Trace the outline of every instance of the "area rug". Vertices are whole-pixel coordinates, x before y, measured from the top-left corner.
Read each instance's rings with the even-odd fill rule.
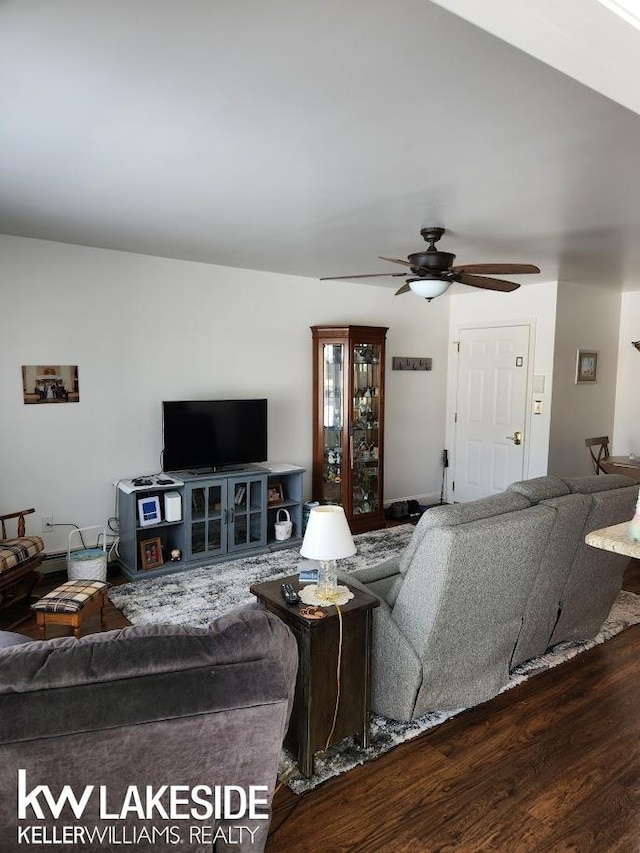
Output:
[[[256,600],[248,591],[251,584],[296,572],[301,558],[296,548],[224,562],[204,568],[187,570],[158,578],[144,579],[113,588],[108,592],[111,600],[133,625],[165,623],[206,627],[212,620],[233,607]],[[295,793],[300,794],[359,765],[375,760],[396,746],[432,729],[465,710],[461,708],[453,711],[434,711],[408,723],[395,721],[374,714],[371,726],[371,745],[366,749],[357,748],[350,737],[334,745],[325,753],[316,756],[313,777],[307,779],[300,775],[293,756],[284,750],[281,757],[280,776]],[[632,625],[640,624],[640,596],[622,590],[598,636],[582,643],[562,643],[541,657],[527,662],[515,670],[510,681],[501,692],[514,688],[532,676],[552,668],[609,639]],[[357,555],[340,562],[340,568],[349,571],[388,559],[399,554],[408,542],[415,528],[407,524],[356,536]]]
[[[206,628],[211,621],[232,608],[256,600],[248,590],[251,584],[296,573],[301,559],[298,549],[292,548],[223,562],[203,568],[186,570],[155,578],[145,578],[110,589],[109,598],[133,625],[142,625],[164,623]],[[415,529],[410,523],[354,536],[357,550],[356,556],[340,560],[340,569],[349,572],[384,561],[397,555],[405,548]]]

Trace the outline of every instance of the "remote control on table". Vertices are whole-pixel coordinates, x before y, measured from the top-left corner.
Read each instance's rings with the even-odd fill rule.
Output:
[[[281,593],[283,598],[288,605],[294,605],[298,603],[300,599],[298,593],[294,589],[291,583],[283,583],[281,586]]]

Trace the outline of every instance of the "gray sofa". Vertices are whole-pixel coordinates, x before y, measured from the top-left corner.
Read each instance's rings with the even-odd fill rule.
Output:
[[[639,485],[624,476],[610,475],[560,480],[550,476],[512,484],[505,492],[480,501],[436,507],[423,514],[402,557],[343,576],[345,581],[377,595],[382,605],[374,613],[373,710],[394,719],[411,720],[430,710],[464,708],[491,698],[507,683],[512,668],[564,640],[588,639],[597,633],[619,591],[628,558],[589,547],[583,542],[587,532],[632,518]]]
[[[160,626],[138,627],[74,638],[32,641],[15,634],[0,633],[0,851],[40,849],[18,841],[17,829],[42,824],[48,833],[65,825],[98,828],[115,827],[115,837],[102,842],[47,845],[50,850],[122,850],[127,846],[122,839],[137,831],[141,843],[132,846],[134,850],[261,851],[266,843],[278,758],[290,714],[297,668],[297,645],[291,633],[280,620],[256,606],[227,613],[206,629]],[[18,770],[25,770],[27,792],[40,785],[48,785],[56,799],[67,784],[79,798],[87,785],[106,786],[108,814],[117,813],[126,799],[128,786],[135,786],[144,799],[146,786],[187,786],[176,795],[189,801],[177,809],[184,814],[197,807],[203,815],[207,807],[194,803],[191,790],[196,786],[238,786],[247,792],[250,786],[267,785],[266,804],[258,809],[267,819],[242,817],[225,819],[165,819],[156,808],[150,820],[130,812],[122,819],[100,817],[98,795],[91,796],[81,818],[75,817],[67,804],[56,821],[40,796],[46,820],[39,820],[30,807],[25,820],[17,820]],[[165,810],[169,809],[169,791],[160,799]],[[215,802],[203,788],[197,796]],[[140,833],[145,826],[150,840]],[[211,837],[218,834],[214,849]]]

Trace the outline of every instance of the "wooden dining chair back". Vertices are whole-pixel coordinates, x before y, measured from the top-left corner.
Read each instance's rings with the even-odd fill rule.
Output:
[[[596,474],[607,473],[601,464],[601,460],[609,456],[609,439],[607,435],[599,437],[589,438],[585,440],[585,444],[589,451],[594,470]]]

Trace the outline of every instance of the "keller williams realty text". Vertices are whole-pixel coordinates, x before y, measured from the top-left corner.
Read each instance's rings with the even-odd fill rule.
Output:
[[[132,844],[143,842],[178,844],[185,841],[207,843],[220,839],[232,844],[252,839],[257,829],[244,826],[218,826],[215,831],[209,826],[136,827],[131,825],[131,819],[178,821],[209,821],[268,820],[268,787],[263,785],[242,787],[233,785],[196,785],[128,786],[117,800],[110,796],[106,785],[88,785],[77,792],[69,785],[65,785],[56,796],[48,785],[41,784],[28,789],[26,770],[18,769],[18,821],[40,821],[59,820],[65,808],[64,826],[32,825],[18,827],[18,844],[86,844],[88,840],[111,843]],[[127,826],[117,825],[94,827],[69,825],[69,810],[77,820],[81,820],[89,804],[92,819],[103,821],[128,821]]]
[[[143,843],[156,845],[201,844],[213,845],[217,841],[222,841],[229,845],[253,842],[256,830],[246,826],[219,826],[214,829],[209,826],[189,826],[186,832],[183,827],[172,826],[161,829],[154,827],[131,827],[110,825],[105,827],[67,826],[31,826],[18,828],[17,844],[32,845],[62,845],[66,847],[79,846],[81,851],[87,849],[88,845],[105,844],[114,845],[137,845]]]

